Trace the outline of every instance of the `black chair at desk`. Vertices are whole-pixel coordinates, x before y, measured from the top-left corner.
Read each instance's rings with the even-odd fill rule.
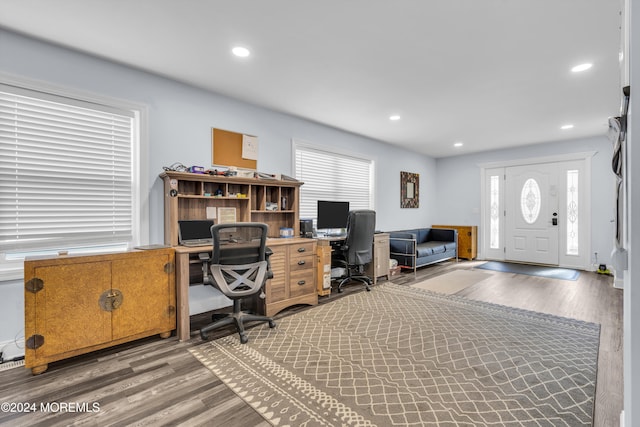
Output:
[[[266,247],[267,225],[260,223],[231,223],[212,225],[211,230],[213,241],[213,249],[210,270],[211,274],[209,282],[233,301],[233,313],[200,329],[201,339],[207,339],[207,333],[211,330],[234,323],[239,334],[241,343],[249,341],[244,329],[244,323],[253,321],[268,322],[270,328],[276,327],[273,318],[265,316],[246,313],[241,310],[242,298],[251,297],[262,291],[261,297],[264,298],[264,286],[267,280],[273,276],[268,263],[268,251]]]
[[[347,234],[343,244],[335,247],[335,254],[332,258],[332,267],[339,267],[344,269],[344,275],[334,280],[339,280],[338,292],[342,292],[342,286],[351,281],[358,281],[364,283],[366,290],[370,292],[371,279],[364,274],[365,265],[371,262],[373,257],[372,250],[373,241],[375,230],[376,213],[372,210],[354,210],[349,212],[347,226]]]

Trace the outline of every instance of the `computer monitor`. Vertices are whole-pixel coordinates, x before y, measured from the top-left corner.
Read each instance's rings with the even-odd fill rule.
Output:
[[[349,202],[331,201],[327,201],[317,200],[317,223],[316,225],[317,229],[343,229],[347,227],[347,222],[349,211]]]

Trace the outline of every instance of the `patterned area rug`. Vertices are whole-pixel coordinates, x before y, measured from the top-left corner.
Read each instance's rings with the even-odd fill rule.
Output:
[[[249,329],[249,344],[240,345],[237,334],[200,345],[189,351],[273,425],[282,426],[551,426],[592,426],[600,325],[468,300],[389,283],[280,319],[275,330],[265,325]]]
[[[492,277],[492,274],[474,270],[454,270],[433,278],[413,284],[411,286],[439,293],[451,295],[456,293],[470,286]]]

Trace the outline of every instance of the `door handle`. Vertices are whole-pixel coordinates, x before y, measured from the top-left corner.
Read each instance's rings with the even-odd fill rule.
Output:
[[[553,215],[552,221],[552,225],[555,226],[559,225],[558,224],[558,220],[557,215],[559,215],[555,212],[551,215]]]

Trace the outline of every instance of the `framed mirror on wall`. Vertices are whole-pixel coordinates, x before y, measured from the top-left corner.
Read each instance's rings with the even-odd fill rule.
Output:
[[[419,208],[419,174],[401,171],[400,173],[401,189],[401,208]]]

